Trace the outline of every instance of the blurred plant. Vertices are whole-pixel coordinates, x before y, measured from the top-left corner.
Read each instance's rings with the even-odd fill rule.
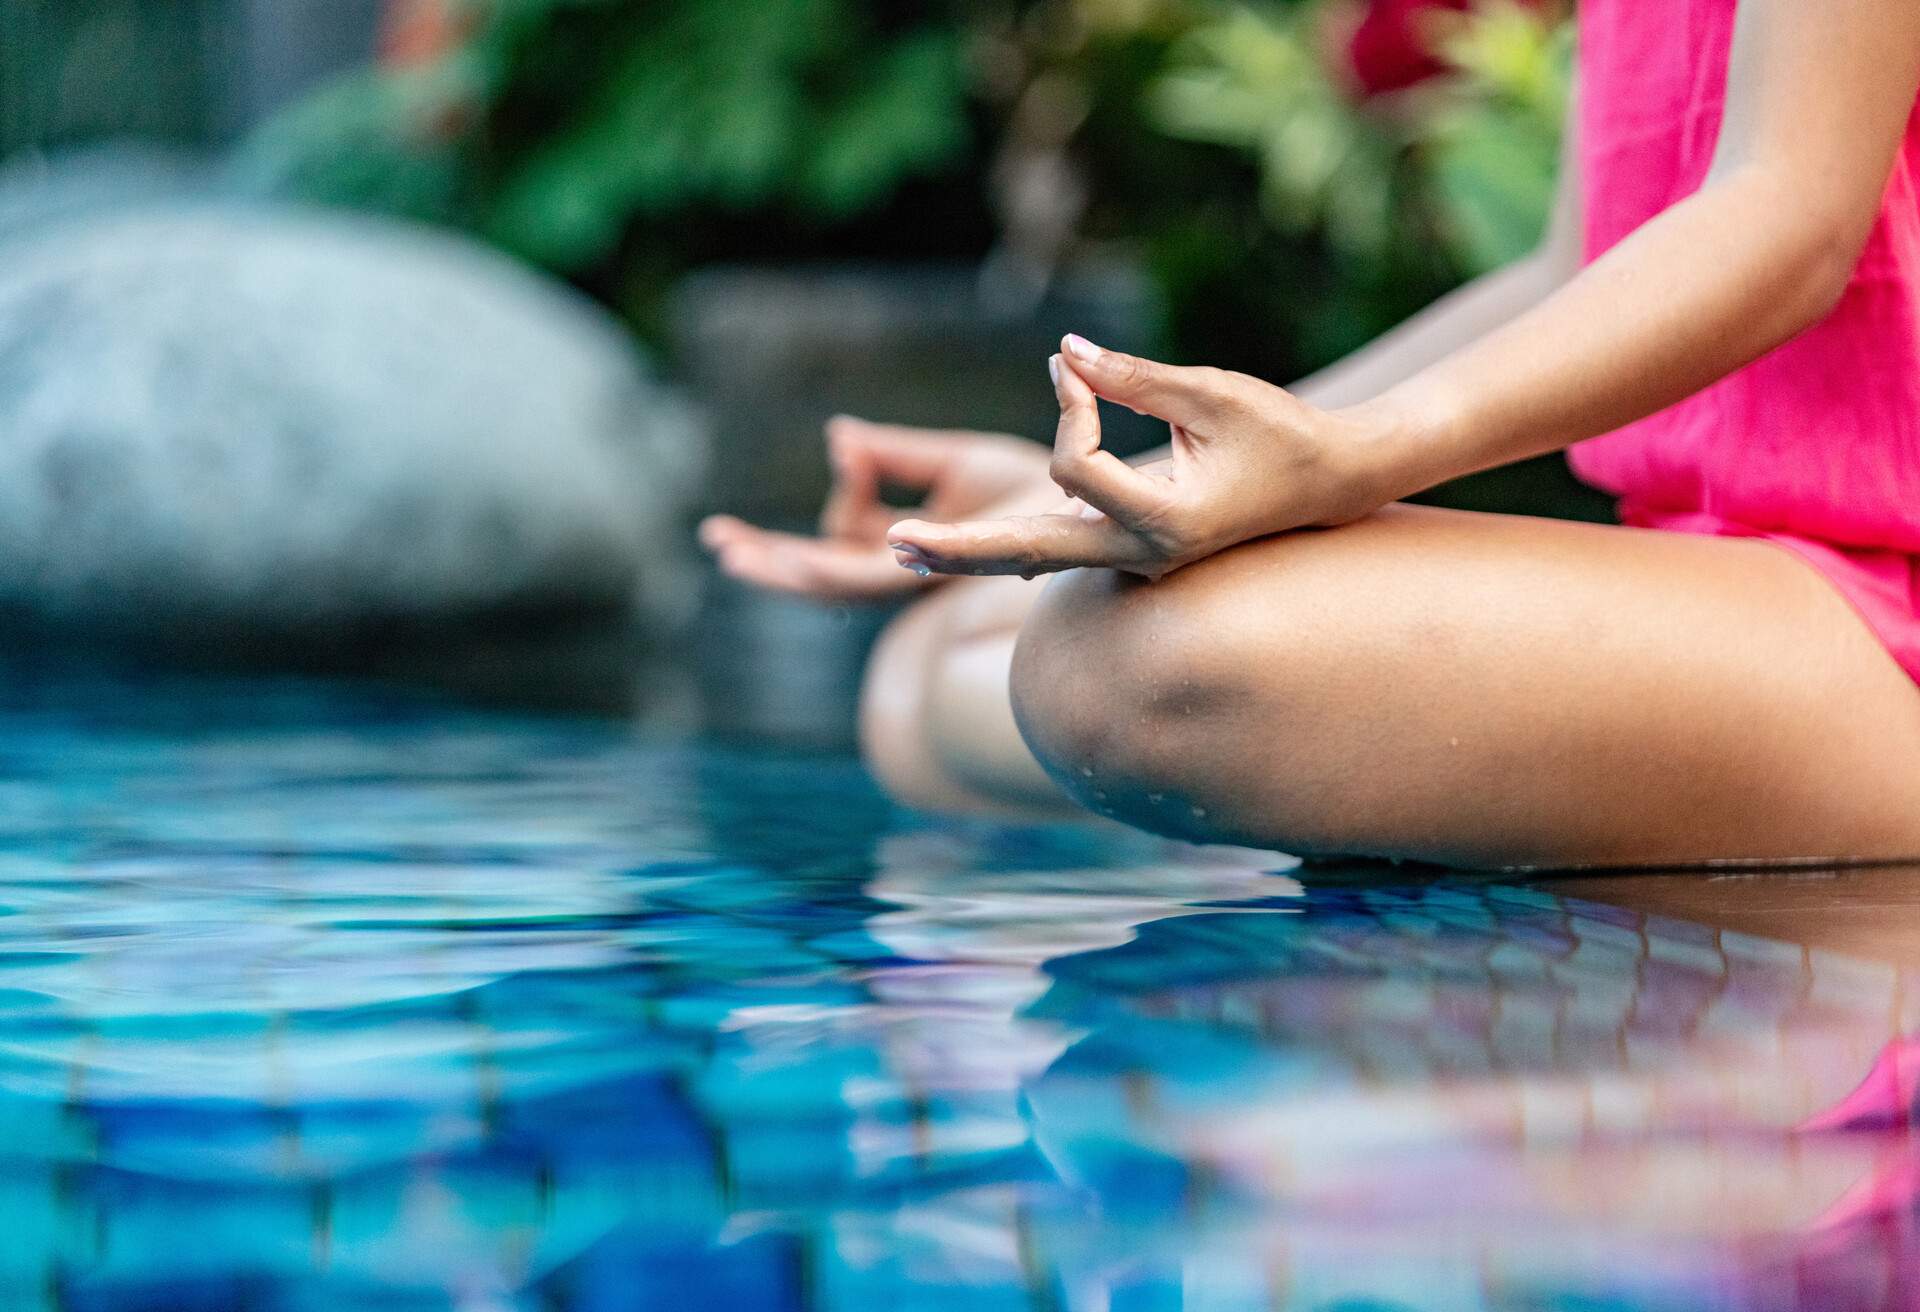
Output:
[[[647,300],[687,265],[709,259],[893,254],[986,260],[986,289],[1004,310],[1032,303],[1061,268],[1109,246],[1143,258],[1165,293],[1173,351],[1284,377],[1357,345],[1461,279],[1524,252],[1547,213],[1569,66],[1570,29],[1556,0],[841,0],[394,0],[383,65],[330,88],[259,132],[239,158],[256,186],[457,224],[584,283],[644,322]]]
[[[1373,258],[1393,240],[1395,221],[1404,215],[1395,194],[1401,146],[1397,133],[1382,130],[1386,120],[1362,113],[1349,90],[1328,68],[1317,37],[1324,11],[1318,5],[1285,10],[1234,9],[1188,33],[1172,50],[1170,71],[1150,87],[1149,114],[1157,126],[1174,137],[1218,144],[1248,153],[1259,171],[1259,201],[1268,220],[1294,236],[1317,232],[1341,254]]]
[[[1175,136],[1246,151],[1258,164],[1263,211],[1280,229],[1294,234],[1319,233],[1342,258],[1377,266],[1400,241],[1436,236],[1464,274],[1475,274],[1524,254],[1537,238],[1552,199],[1563,110],[1570,78],[1571,28],[1534,5],[1488,0],[1457,14],[1444,4],[1428,4],[1422,14],[1432,47],[1388,48],[1386,36],[1368,30],[1381,14],[1392,14],[1405,32],[1413,19],[1404,0],[1385,0],[1362,20],[1349,48],[1354,79],[1344,78],[1323,54],[1333,10],[1321,3],[1279,10],[1235,9],[1188,32],[1171,53],[1172,69],[1152,87],[1151,111],[1160,128]]]
[[[576,272],[607,256],[632,224],[704,211],[784,210],[830,222],[875,204],[906,179],[950,166],[967,147],[969,103],[958,23],[934,6],[915,18],[877,19],[857,0],[420,0],[396,9],[383,65],[337,84],[282,117],[248,143],[238,166],[253,185],[328,201],[368,206],[468,226],[518,254],[558,270]]]
[[[1436,27],[1447,22],[1446,14],[1472,9],[1472,0],[1373,0],[1360,16],[1347,47],[1351,74],[1364,94],[1373,95],[1403,89],[1444,73],[1447,67],[1438,54],[1440,34]]]
[[[1440,35],[1438,54],[1458,75],[1449,94],[1436,104],[1414,137],[1429,162],[1447,230],[1465,272],[1478,273],[1524,254],[1538,239],[1552,202],[1572,81],[1574,26],[1509,0],[1490,0],[1470,18]]]
[[[1250,217],[1212,208],[1208,219],[1172,223],[1157,233],[1156,259],[1180,270],[1168,276],[1178,334],[1215,360],[1280,376],[1309,370],[1368,340],[1460,281],[1524,254],[1537,239],[1551,203],[1571,60],[1571,24],[1558,4],[1517,0],[1301,0],[1291,3],[1213,5],[1169,45],[1158,73],[1142,89],[1145,122],[1167,137],[1221,150],[1249,167]],[[1249,322],[1271,326],[1258,343],[1244,340]],[[1222,316],[1238,330],[1215,331],[1209,321]]]

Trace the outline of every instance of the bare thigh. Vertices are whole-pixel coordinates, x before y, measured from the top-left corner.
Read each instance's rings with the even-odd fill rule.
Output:
[[[1352,525],[1253,542],[1152,584],[1097,570],[1061,576],[1029,617],[1013,660],[1013,704],[1028,745],[1063,788],[1092,808],[1164,832],[1312,852],[1363,853],[1473,865],[1615,864],[1733,858],[1884,857],[1920,854],[1920,693],[1828,581],[1789,552],[1764,543],[1396,506]]]

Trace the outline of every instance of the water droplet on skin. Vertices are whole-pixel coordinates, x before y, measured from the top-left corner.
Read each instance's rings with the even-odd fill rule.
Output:
[[[1458,748],[1460,744],[1460,741],[1458,737],[1451,737],[1448,744],[1453,748]]]
[[[930,577],[932,571],[930,567],[924,564],[916,563],[910,567],[914,573],[922,577]]]

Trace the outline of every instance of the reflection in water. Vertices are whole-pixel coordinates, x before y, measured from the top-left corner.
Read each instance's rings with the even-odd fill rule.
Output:
[[[1318,883],[1270,855],[1195,850],[1101,831],[936,823],[891,810],[849,765],[650,744],[596,724],[506,718],[286,684],[137,690],[82,683],[0,695],[0,1307],[72,1308],[827,1309],[1829,1308],[1907,1308],[1917,1160],[1901,1115],[1859,1115],[1912,1089],[1899,1047],[1861,1094],[1843,1103],[1893,1037],[1920,1029],[1913,971],[1546,891],[1465,879]]]

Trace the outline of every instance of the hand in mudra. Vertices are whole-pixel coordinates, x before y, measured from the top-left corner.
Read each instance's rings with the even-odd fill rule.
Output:
[[[1100,565],[1153,578],[1248,539],[1291,529],[1347,522],[1383,505],[1360,424],[1308,405],[1280,388],[1248,376],[1214,369],[1172,367],[1100,349],[1071,336],[1050,363],[1061,413],[1049,476],[1070,502],[1054,512],[947,524],[912,518],[893,525],[887,536],[899,565],[946,574],[1037,574]],[[1166,420],[1173,434],[1169,458],[1136,468],[1102,449],[1096,395]]]
[[[928,522],[1009,513],[1059,504],[1061,496],[1047,478],[1048,456],[1044,447],[1015,437],[965,431],[916,429],[841,417],[829,421],[825,436],[835,479],[817,536],[773,532],[725,515],[711,516],[700,525],[700,538],[728,575],[766,588],[826,601],[878,600],[907,594],[943,581],[900,569],[886,539],[887,528],[902,512],[880,500],[882,485],[922,490],[926,495],[917,513]]]

